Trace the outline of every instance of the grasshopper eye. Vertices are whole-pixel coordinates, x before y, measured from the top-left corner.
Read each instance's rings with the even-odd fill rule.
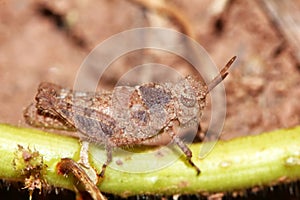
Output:
[[[192,89],[191,87],[188,87],[184,89],[182,94],[181,95],[180,100],[183,105],[187,107],[193,107],[196,103],[196,98],[195,93]]]

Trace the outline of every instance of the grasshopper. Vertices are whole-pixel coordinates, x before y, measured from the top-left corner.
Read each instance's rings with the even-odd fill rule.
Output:
[[[130,86],[117,86],[111,91],[87,92],[73,91],[51,83],[43,82],[39,85],[37,93],[35,97],[35,103],[33,103],[25,109],[24,116],[27,123],[32,126],[66,130],[78,132],[80,140],[105,146],[107,157],[107,161],[103,164],[100,176],[104,176],[105,170],[107,166],[112,160],[112,148],[117,147],[141,144],[145,141],[165,132],[171,137],[173,142],[182,150],[191,166],[196,170],[199,175],[200,169],[196,166],[192,160],[192,153],[190,149],[178,135],[176,129],[192,123],[199,125],[201,116],[206,103],[206,97],[209,92],[223,80],[228,74],[228,69],[237,57],[233,57],[229,61],[216,77],[207,85],[195,77],[188,76],[176,82],[158,83],[148,83],[132,87]],[[83,163],[87,163],[87,156],[82,156]],[[82,148],[82,155],[87,155],[85,148]]]

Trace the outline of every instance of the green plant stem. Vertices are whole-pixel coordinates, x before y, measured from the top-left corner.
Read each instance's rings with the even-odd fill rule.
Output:
[[[165,155],[160,155],[143,161],[135,159],[138,153],[130,155],[118,152],[114,152],[113,157],[112,168],[108,168],[103,181],[98,185],[101,191],[123,196],[127,196],[139,194],[178,194],[206,193],[227,192],[241,190],[257,186],[267,186],[276,184],[283,181],[292,181],[300,179],[300,126],[295,128],[275,131],[254,136],[250,136],[238,138],[228,141],[219,141],[208,156],[203,159],[196,158],[203,144],[192,144],[190,147],[193,153],[193,160],[197,166],[199,166],[202,172],[198,177],[196,171],[185,161],[183,156],[172,164],[159,170],[146,173],[129,173],[114,169],[118,165],[121,170],[123,166],[145,167],[142,163],[146,165],[160,161]],[[42,156],[47,167],[43,176],[47,183],[53,186],[66,188],[74,190],[72,179],[57,174],[56,167],[61,158],[69,157],[75,160],[79,160],[80,144],[78,139],[59,135],[34,129],[20,128],[4,124],[0,124],[0,156],[1,160],[0,169],[0,178],[11,180],[24,180],[20,170],[16,170],[13,163],[18,149],[18,145],[38,151]],[[103,149],[92,145],[91,150],[90,160],[93,167],[100,171],[102,165],[100,160],[105,160],[105,153]],[[138,151],[143,152],[142,148]]]

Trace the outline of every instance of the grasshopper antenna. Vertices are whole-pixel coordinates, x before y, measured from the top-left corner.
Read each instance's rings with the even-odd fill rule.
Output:
[[[228,74],[228,70],[232,64],[236,59],[236,56],[232,57],[220,72],[220,74],[213,79],[208,85],[208,92],[209,92],[218,85],[221,81],[225,79]]]

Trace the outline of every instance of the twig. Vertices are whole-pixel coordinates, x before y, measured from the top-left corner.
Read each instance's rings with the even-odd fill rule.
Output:
[[[171,165],[160,170],[147,173],[128,173],[108,168],[103,181],[97,185],[102,192],[111,193],[123,196],[127,196],[141,194],[184,194],[201,193],[205,194],[236,191],[258,186],[267,186],[276,184],[281,182],[299,180],[300,178],[300,127],[295,127],[297,128],[275,131],[254,136],[238,138],[230,141],[219,141],[211,153],[205,158],[201,160],[196,157],[193,159],[196,164],[201,167],[202,172],[198,177],[193,168],[185,162],[184,156]],[[1,179],[20,180],[24,180],[24,176],[20,167],[17,168],[14,166],[17,160],[16,156],[20,145],[26,148],[33,149],[43,157],[43,163],[46,167],[46,170],[42,170],[42,176],[46,183],[52,186],[66,188],[74,190],[73,183],[71,179],[58,174],[56,170],[57,166],[61,159],[67,157],[75,160],[79,159],[80,146],[77,139],[49,133],[39,130],[23,128],[0,124],[0,155],[1,159],[0,172]],[[150,162],[160,162],[161,158],[169,155],[161,155],[156,157],[157,160],[140,160],[136,159],[138,154],[133,154],[130,158],[118,153],[114,153],[114,157],[113,164],[122,161],[137,168],[145,167]],[[105,157],[105,152],[98,147],[92,146],[90,150],[91,154],[91,164],[100,172],[102,165],[99,160],[99,155]],[[201,144],[192,144],[191,149],[194,155],[198,155],[201,148]],[[24,159],[31,156],[22,154]],[[138,151],[146,151],[141,149]],[[94,155],[96,151],[98,155]]]

